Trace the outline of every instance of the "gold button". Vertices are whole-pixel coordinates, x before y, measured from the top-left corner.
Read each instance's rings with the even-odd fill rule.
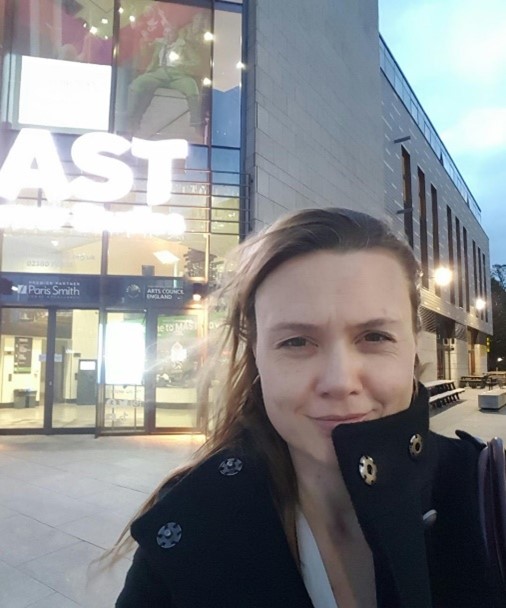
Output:
[[[364,455],[360,458],[359,463],[359,472],[364,482],[368,485],[372,485],[376,482],[377,478],[377,467],[373,459],[369,456]]]
[[[423,439],[420,434],[416,434],[411,437],[409,444],[409,452],[411,457],[415,459],[419,457],[422,452],[423,448]]]

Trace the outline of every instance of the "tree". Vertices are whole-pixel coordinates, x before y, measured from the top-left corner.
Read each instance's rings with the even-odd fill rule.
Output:
[[[497,368],[504,371],[506,368],[506,264],[496,264],[492,266],[491,277],[491,290],[492,304],[493,326],[494,333],[491,340],[490,351],[488,354],[488,369],[493,370]],[[504,360],[498,363],[498,358],[502,358]]]

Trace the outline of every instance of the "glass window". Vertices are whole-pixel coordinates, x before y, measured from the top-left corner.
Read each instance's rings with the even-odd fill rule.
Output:
[[[0,347],[2,354],[0,358],[0,395],[2,406],[0,410],[0,428],[42,428],[44,413],[46,358],[48,323],[48,311],[31,308],[5,308],[1,310],[0,325]]]
[[[204,279],[206,275],[206,262],[207,228],[207,221],[198,217],[204,217],[194,209],[187,210],[183,208],[157,208],[156,213],[165,214],[179,212],[184,212],[186,230],[180,235],[154,236],[150,234],[148,225],[144,234],[110,234],[109,238],[108,259],[108,273],[112,275],[136,275],[177,277],[186,276]],[[132,212],[127,206],[118,206],[113,209],[118,213],[119,221],[121,220],[120,214]]]
[[[116,129],[146,139],[154,137],[180,137],[195,143],[206,143],[209,118],[211,74],[210,69],[213,36],[210,31],[211,23],[211,10],[174,3],[144,0],[139,2],[121,1],[116,108]]]
[[[18,272],[76,274],[99,274],[101,264],[102,236],[101,232],[90,232],[76,224],[72,225],[72,220],[77,221],[77,215],[71,215],[74,208],[73,203],[64,203],[60,205],[48,205],[37,206],[34,201],[23,200],[13,205],[0,205],[0,224],[4,229],[1,251],[2,251],[1,271]]]
[[[212,119],[212,144],[219,146],[239,147],[241,131],[241,75],[243,67],[241,60],[241,13],[216,10],[215,15],[214,30],[215,38],[213,63],[214,67],[212,89],[213,114]]]
[[[211,286],[216,285],[223,270],[226,257],[239,242],[239,237],[236,235],[230,235],[212,234],[210,237],[210,256],[209,279],[209,283]]]
[[[13,40],[13,52],[9,55],[10,69],[5,71],[10,81],[4,84],[11,87],[7,109],[7,119],[16,126],[45,126],[66,131],[97,130],[108,130],[109,117],[112,47],[112,22],[113,0],[103,0],[99,3],[89,0],[20,0],[14,3]]]
[[[212,214],[211,231],[215,233],[221,233],[238,235],[239,231],[239,198],[213,197],[212,202]]]
[[[387,55],[386,62],[386,73],[387,77],[392,84],[394,81],[394,65],[390,57],[388,56]]]
[[[202,356],[202,346],[203,314],[200,310],[188,314],[170,315],[159,315],[157,319],[157,340],[156,397],[156,428],[194,428],[197,423],[197,374],[201,364]]]
[[[235,149],[213,148],[212,153],[212,160],[211,165],[213,173],[213,185],[225,185],[229,184],[238,185],[240,181],[240,151]]]

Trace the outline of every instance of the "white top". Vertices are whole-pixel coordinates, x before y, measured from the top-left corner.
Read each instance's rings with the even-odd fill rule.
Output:
[[[301,570],[304,583],[310,597],[315,608],[338,608],[331,587],[319,550],[312,532],[306,518],[300,509],[297,511],[296,525],[297,541],[301,566]]]

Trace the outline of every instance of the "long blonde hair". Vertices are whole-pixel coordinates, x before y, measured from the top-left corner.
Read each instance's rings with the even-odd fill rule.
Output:
[[[295,534],[295,516],[297,501],[297,483],[287,446],[270,423],[264,407],[260,380],[253,353],[253,346],[256,340],[255,297],[258,287],[271,272],[285,262],[295,257],[322,250],[345,252],[370,249],[387,250],[398,260],[404,270],[408,285],[413,317],[413,329],[416,334],[420,328],[418,312],[420,300],[419,282],[420,276],[419,266],[409,246],[393,234],[384,223],[364,213],[337,208],[303,210],[284,217],[265,230],[245,240],[230,256],[231,262],[224,273],[222,285],[215,298],[218,308],[225,308],[226,314],[223,329],[215,347],[216,357],[226,353],[226,368],[213,405],[217,416],[211,418],[213,426],[204,444],[195,454],[191,462],[170,474],[151,495],[133,519],[145,512],[156,502],[161,488],[173,479],[187,473],[208,457],[226,448],[236,447],[246,432],[254,438],[254,448],[267,464],[273,497],[283,523],[292,551],[297,554]],[[115,559],[130,549],[132,540],[129,536],[129,524],[110,553]],[[208,387],[210,378],[215,375],[216,365],[213,361],[203,383]],[[202,390],[201,411],[208,412],[207,390]]]

